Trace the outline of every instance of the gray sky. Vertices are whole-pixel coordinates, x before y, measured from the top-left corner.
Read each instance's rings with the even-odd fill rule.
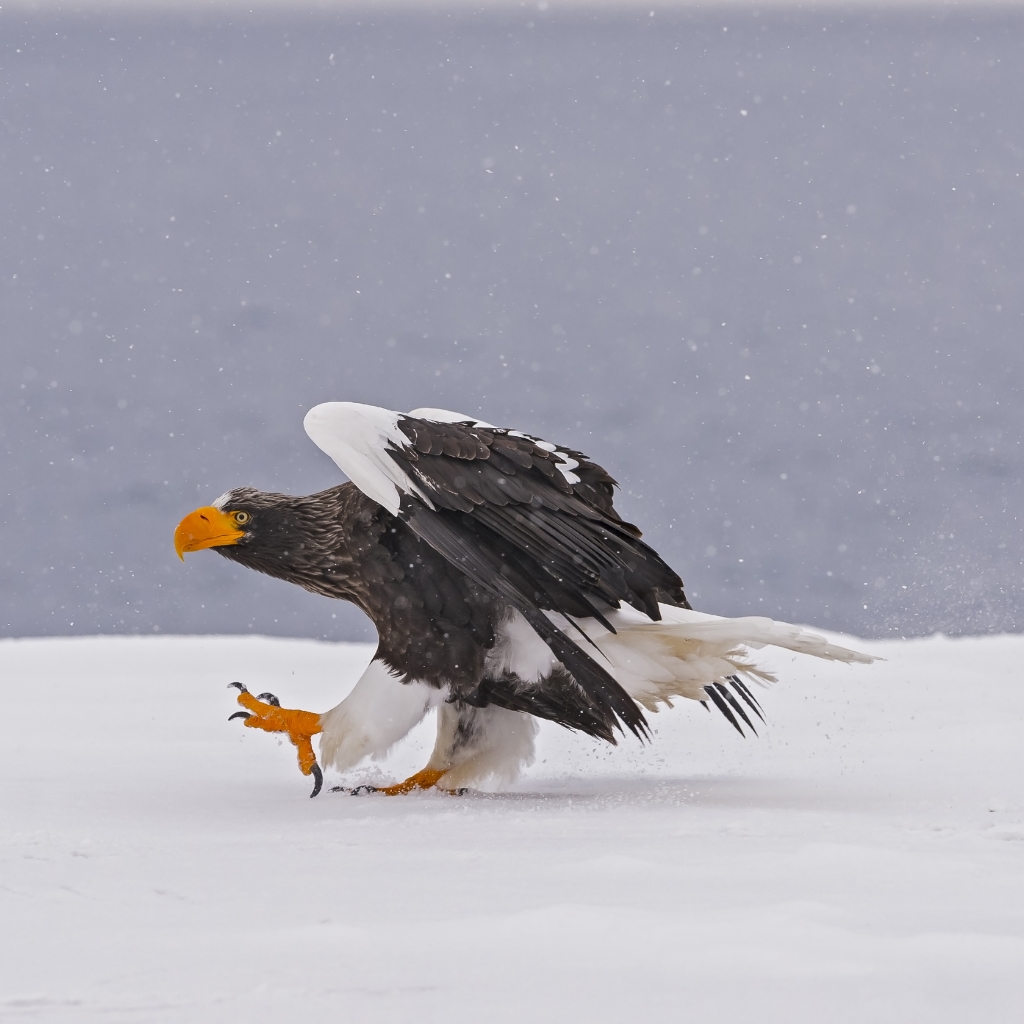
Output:
[[[368,635],[359,615],[202,553],[179,564],[170,537],[182,514],[239,483],[306,494],[340,478],[300,429],[304,410],[324,399],[350,399],[402,409],[426,405],[458,408],[586,450],[622,481],[621,508],[681,573],[697,606],[729,615],[752,611],[871,634],[1017,630],[1021,611],[1021,441],[1024,35],[1019,14],[700,11],[452,14],[162,14],[23,15],[4,8],[0,118],[0,304],[6,359],[0,375],[4,470],[3,630],[10,635],[110,631],[250,631],[345,637]]]

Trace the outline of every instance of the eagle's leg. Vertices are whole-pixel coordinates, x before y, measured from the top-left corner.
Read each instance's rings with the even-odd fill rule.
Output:
[[[516,776],[522,766],[532,760],[536,723],[530,715],[493,706],[480,708],[455,701],[442,704],[438,712],[438,731],[434,750],[426,767],[401,783],[386,787],[374,787],[375,791],[391,795],[401,795],[420,789],[437,788],[452,794],[466,793],[466,787],[489,777],[510,780]]]
[[[314,776],[314,787],[311,797],[316,797],[322,786],[323,776],[312,747],[311,737],[322,731],[321,716],[313,712],[282,708],[274,694],[264,693],[255,698],[239,681],[228,685],[239,689],[237,702],[248,711],[234,713],[228,719],[243,718],[245,727],[261,729],[265,731],[286,733],[297,749],[298,763],[302,774]]]
[[[459,755],[464,749],[473,732],[475,709],[447,702],[441,705],[438,712],[438,728],[435,746],[427,766],[402,782],[390,786],[372,787],[373,791],[392,796],[406,794],[416,790],[436,788],[453,793],[461,792],[459,787],[449,787],[440,783],[443,778],[460,759]]]
[[[438,788],[457,794],[460,789],[439,784],[443,778],[460,759],[460,755],[473,735],[476,709],[448,702],[440,706],[438,713],[438,731],[434,749],[426,767],[400,783],[383,787],[373,787],[374,791],[389,795],[402,795],[420,789]]]
[[[394,785],[382,787],[373,787],[374,791],[389,795],[402,795],[417,789],[429,789],[435,787],[446,773],[444,769],[438,769],[426,767],[400,783]]]

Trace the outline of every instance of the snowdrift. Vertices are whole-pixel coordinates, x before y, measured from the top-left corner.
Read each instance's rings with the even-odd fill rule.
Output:
[[[781,681],[760,695],[768,720],[759,738],[740,739],[722,717],[693,704],[651,716],[653,744],[624,740],[615,749],[544,724],[538,760],[513,792],[452,797],[433,792],[394,799],[330,794],[311,800],[290,746],[226,720],[236,708],[227,682],[275,691],[286,705],[324,711],[338,701],[369,659],[370,647],[255,638],[193,637],[29,640],[0,642],[0,1020],[259,1022],[324,1018],[360,1022],[732,1021],[799,1022],[1016,1021],[1024,1001],[1024,730],[1023,637],[875,643],[835,638],[888,660],[868,667],[826,664],[778,650],[758,654]],[[357,769],[349,781],[398,780],[423,765],[432,740],[429,720],[386,763]]]

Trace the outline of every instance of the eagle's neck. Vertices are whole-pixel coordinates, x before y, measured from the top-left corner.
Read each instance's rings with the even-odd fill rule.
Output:
[[[380,522],[381,509],[350,484],[344,484],[313,495],[293,496],[245,489],[245,507],[252,509],[253,529],[239,544],[216,548],[223,556],[262,573],[293,583],[320,595],[362,603],[359,569],[360,556],[375,542],[384,527]]]

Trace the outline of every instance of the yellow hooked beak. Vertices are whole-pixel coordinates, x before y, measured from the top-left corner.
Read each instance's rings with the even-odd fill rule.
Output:
[[[236,544],[245,534],[245,530],[240,527],[234,516],[226,513],[212,506],[204,506],[190,513],[178,524],[174,534],[175,549],[180,559],[184,560],[184,553],[201,550],[206,548]]]

